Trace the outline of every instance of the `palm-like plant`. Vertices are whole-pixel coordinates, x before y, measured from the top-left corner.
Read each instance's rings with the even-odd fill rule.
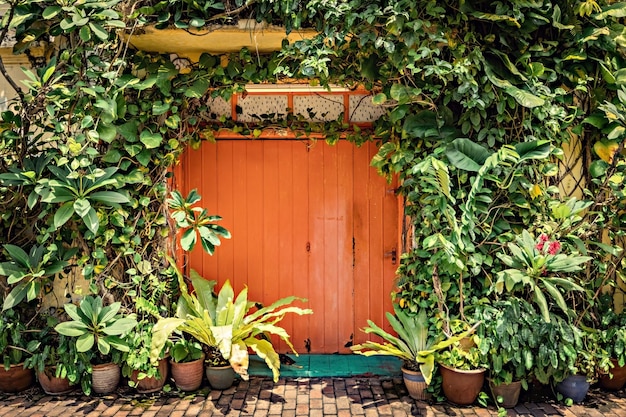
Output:
[[[398,336],[397,337],[385,331],[370,320],[368,320],[368,327],[361,329],[366,333],[372,333],[384,339],[384,343],[370,341],[350,347],[352,351],[365,356],[382,355],[395,356],[405,361],[405,366],[411,369],[419,369],[427,385],[430,383],[434,369],[435,353],[456,343],[473,332],[479,323],[461,334],[442,340],[436,340],[429,336],[428,327],[428,318],[425,310],[421,309],[416,315],[410,315],[398,305],[394,303],[394,310],[395,316],[388,312],[386,314],[389,323]]]
[[[230,282],[226,281],[216,297],[213,292],[215,281],[208,281],[192,270],[191,279],[195,292],[189,291],[179,270],[178,275],[181,292],[175,317],[162,318],[154,325],[150,359],[156,361],[167,340],[175,330],[183,331],[210,348],[216,349],[224,360],[228,362],[239,375],[246,380],[249,363],[248,347],[252,349],[258,356],[264,360],[273,373],[274,381],[279,379],[280,360],[268,336],[273,334],[281,338],[290,348],[297,355],[285,329],[277,325],[288,312],[300,315],[311,314],[313,310],[290,306],[296,300],[307,301],[293,296],[280,299],[269,306],[260,308],[252,312],[257,303],[248,300],[248,292],[246,287],[236,297]]]

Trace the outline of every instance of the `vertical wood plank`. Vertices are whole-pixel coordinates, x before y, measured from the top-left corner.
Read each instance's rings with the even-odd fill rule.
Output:
[[[291,190],[292,200],[291,214],[293,231],[291,252],[293,261],[291,277],[285,277],[285,283],[291,281],[288,295],[293,295],[308,299],[306,304],[299,303],[298,305],[305,308],[313,308],[310,291],[309,260],[310,251],[306,248],[310,240],[309,231],[309,179],[310,173],[308,165],[308,148],[309,142],[295,141],[290,143],[293,160],[292,169],[292,186]],[[307,353],[305,340],[312,338],[310,330],[312,324],[319,319],[319,312],[314,310],[313,315],[301,316],[295,316],[289,319],[293,321],[292,343],[298,353]],[[281,280],[281,288],[284,281]]]
[[[247,144],[247,156],[246,161],[248,166],[246,182],[247,204],[247,229],[245,234],[245,238],[247,242],[247,248],[246,255],[248,259],[248,268],[246,272],[246,282],[249,287],[249,293],[250,299],[260,301],[262,294],[262,273],[264,266],[263,254],[264,236],[263,224],[264,210],[264,172],[263,167],[264,141],[249,141]]]
[[[346,258],[339,243],[339,233],[338,174],[338,146],[329,146],[322,142],[321,146],[324,150],[323,163],[323,210],[322,219],[324,238],[323,254],[324,274],[318,277],[324,288],[324,311],[329,313],[325,315],[324,332],[324,347],[338,350],[337,341],[341,337],[338,333],[339,327],[339,318],[343,308],[338,303],[337,284],[338,280],[343,278],[339,276],[339,262],[345,262]]]
[[[279,182],[278,169],[279,165],[278,154],[278,140],[268,140],[263,142],[264,147],[262,164],[263,168],[263,233],[260,240],[262,241],[261,247],[263,260],[263,267],[262,282],[255,281],[255,286],[262,286],[262,295],[257,300],[267,306],[277,299],[280,293],[278,277],[279,273],[279,236],[287,231],[282,231],[279,219]]]
[[[353,204],[354,168],[353,159],[355,146],[346,141],[341,141],[335,145],[338,154],[337,167],[337,236],[338,245],[337,260],[338,267],[336,279],[329,278],[329,288],[333,288],[337,295],[337,311],[341,313],[338,318],[337,348],[340,353],[351,353],[349,347],[356,333],[354,315],[354,281],[353,238],[354,234],[353,225],[354,209]]]
[[[325,239],[325,228],[324,183],[325,169],[324,162],[325,144],[321,141],[317,141],[310,149],[308,154],[309,168],[309,216],[308,220],[310,248],[309,257],[309,300],[315,315],[315,320],[310,320],[310,340],[312,353],[324,353],[326,348],[325,339],[325,326],[328,326],[327,319],[331,312],[326,307],[326,293],[323,280],[326,274],[325,255],[325,247],[327,243]]]
[[[238,141],[233,141],[233,161],[232,165],[233,181],[233,214],[231,235],[231,239],[234,253],[233,268],[231,275],[234,285],[241,289],[244,285],[249,284],[248,279],[249,258],[248,257],[248,235],[249,231],[248,222],[248,205],[249,197],[247,192],[248,172],[248,145],[247,141]],[[216,253],[218,258],[220,255],[219,249]]]
[[[356,330],[365,327],[370,316],[370,298],[375,295],[370,290],[370,272],[369,268],[370,246],[370,211],[368,190],[369,160],[368,143],[354,150],[354,175],[353,224],[355,244],[354,253],[354,275],[353,279],[354,285],[355,344],[366,342],[369,338],[363,332]]]
[[[217,148],[217,157],[215,163],[215,176],[217,179],[217,187],[216,192],[209,188],[203,188],[202,200],[200,202],[200,206],[206,208],[209,214],[217,214],[223,218],[219,223],[233,234],[234,198],[234,182],[233,173],[234,145],[233,141],[225,141],[214,144]],[[234,245],[232,239],[221,239],[221,245],[216,247],[214,255],[219,253],[219,257],[213,256],[208,257],[209,263],[216,264],[216,276],[208,277],[204,277],[210,279],[219,279],[221,283],[229,279],[233,285],[236,285],[236,281],[233,276],[234,254]]]

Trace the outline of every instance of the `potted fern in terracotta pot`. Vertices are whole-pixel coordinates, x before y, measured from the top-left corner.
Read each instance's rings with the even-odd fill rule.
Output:
[[[383,343],[371,341],[350,347],[353,352],[366,356],[381,355],[394,356],[404,361],[402,368],[404,382],[411,397],[418,400],[423,400],[429,398],[425,391],[432,378],[435,364],[435,354],[468,336],[475,330],[476,326],[458,335],[444,339],[439,338],[429,335],[429,320],[425,309],[420,309],[417,314],[411,314],[402,309],[398,304],[394,304],[394,314],[387,312],[387,319],[397,336],[388,333],[368,319],[368,327],[362,329],[365,333],[374,334],[384,339]]]

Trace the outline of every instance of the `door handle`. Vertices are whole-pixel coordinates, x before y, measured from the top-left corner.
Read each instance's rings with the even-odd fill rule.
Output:
[[[397,252],[396,248],[391,249],[393,250],[384,253],[384,257],[389,258],[390,256],[392,263],[392,265],[396,265],[397,261]]]

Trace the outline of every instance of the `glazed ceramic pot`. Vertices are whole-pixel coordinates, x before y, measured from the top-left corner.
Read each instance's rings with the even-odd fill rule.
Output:
[[[22,391],[28,388],[33,384],[34,378],[34,371],[31,369],[24,369],[22,362],[21,364],[11,365],[9,370],[5,370],[4,366],[0,366],[0,392],[13,393]]]
[[[402,366],[403,381],[411,397],[416,400],[426,400],[430,398],[430,394],[426,393],[427,385],[421,372],[410,370]]]
[[[462,370],[450,367],[440,364],[440,371],[443,379],[442,386],[444,394],[449,401],[459,405],[470,405],[475,401],[482,388],[485,376],[486,369],[466,370]]]
[[[560,382],[556,386],[556,390],[560,393],[566,398],[572,399],[576,403],[581,403],[585,398],[590,386],[590,382],[587,382],[586,376],[582,375],[571,375],[566,378]]]
[[[213,389],[218,390],[224,390],[229,388],[233,385],[236,375],[231,365],[224,366],[206,366],[206,375],[210,385]]]
[[[607,390],[616,391],[622,389],[626,383],[626,366],[619,366],[618,361],[614,359],[610,359],[614,366],[609,370],[610,374],[605,374],[601,375],[599,379],[599,383],[601,387]]]

